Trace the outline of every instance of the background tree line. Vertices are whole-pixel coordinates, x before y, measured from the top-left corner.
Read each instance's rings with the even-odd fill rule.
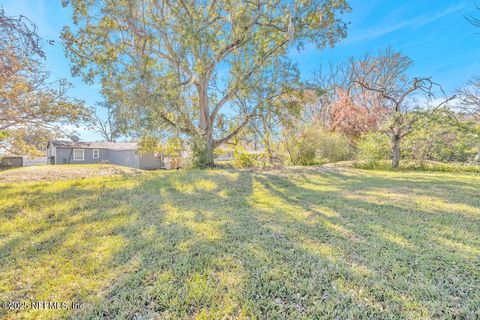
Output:
[[[279,164],[304,165],[344,160],[359,159],[369,163],[388,159],[398,169],[401,159],[466,162],[479,158],[480,79],[475,79],[466,87],[449,96],[428,76],[411,77],[409,69],[413,63],[411,59],[389,48],[377,53],[354,58],[335,66],[318,66],[315,76],[309,81],[301,81],[300,74],[286,53],[291,49],[302,50],[307,42],[321,49],[334,45],[346,36],[346,25],[341,16],[350,10],[347,2],[316,0],[294,1],[259,0],[243,2],[225,0],[209,1],[105,1],[64,0],[63,4],[73,9],[73,27],[65,27],[62,34],[66,54],[72,63],[72,73],[82,77],[86,83],[101,82],[104,101],[95,108],[87,108],[83,102],[68,97],[69,84],[64,80],[49,81],[49,75],[41,66],[45,56],[35,27],[26,17],[10,17],[1,12],[0,27],[2,31],[1,54],[0,102],[3,110],[0,120],[0,148],[18,154],[34,152],[48,139],[67,134],[65,124],[85,124],[100,134],[104,140],[132,139],[153,150],[172,150],[191,149],[195,167],[214,166],[214,156],[233,149],[239,166]],[[253,144],[261,147],[262,152],[253,154],[247,150]]]

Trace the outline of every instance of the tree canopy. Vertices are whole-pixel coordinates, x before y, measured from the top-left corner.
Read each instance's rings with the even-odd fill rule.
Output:
[[[41,45],[42,39],[37,35],[35,25],[23,16],[13,17],[9,16],[2,10],[0,14],[0,59],[0,127],[0,151],[17,154],[36,153],[41,145],[45,145],[45,141],[55,135],[59,131],[62,124],[75,122],[83,118],[86,113],[80,101],[69,99],[67,93],[70,86],[65,80],[49,81],[49,73],[42,69],[42,60],[46,57]]]
[[[106,97],[118,107],[117,115],[123,116],[128,128],[155,130],[162,128],[174,128],[191,137],[204,147],[209,163],[213,160],[213,149],[234,136],[255,117],[258,105],[254,103],[245,104],[241,102],[251,97],[253,90],[262,86],[271,86],[272,82],[265,75],[279,57],[285,58],[287,52],[292,46],[302,50],[307,43],[322,48],[332,46],[346,35],[346,24],[339,16],[350,9],[345,0],[313,0],[291,1],[269,0],[239,1],[224,0],[198,1],[153,1],[64,0],[63,4],[72,6],[74,27],[65,27],[62,34],[68,57],[72,60],[72,74],[82,75],[86,82],[100,80]],[[219,129],[219,120],[235,120],[227,133]],[[277,68],[292,68],[286,62]],[[279,90],[268,90],[278,96]],[[283,83],[289,83],[288,75]]]

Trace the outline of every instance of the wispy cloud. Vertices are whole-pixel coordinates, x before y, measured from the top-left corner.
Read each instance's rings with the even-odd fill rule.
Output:
[[[365,29],[358,32],[358,34],[348,38],[344,42],[345,44],[377,38],[385,35],[405,28],[414,27],[416,28],[424,26],[436,21],[452,13],[457,12],[465,7],[465,3],[458,5],[449,7],[442,11],[436,13],[432,15],[428,14],[423,15],[413,18],[402,21],[396,24],[390,25],[383,25]]]

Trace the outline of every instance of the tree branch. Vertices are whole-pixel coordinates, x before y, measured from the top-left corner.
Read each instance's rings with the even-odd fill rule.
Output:
[[[226,136],[218,140],[215,140],[213,143],[215,147],[217,147],[228,141],[235,136],[247,125],[251,118],[252,116],[253,118],[254,113],[250,113],[252,114],[247,115],[244,120],[240,123],[241,124]]]

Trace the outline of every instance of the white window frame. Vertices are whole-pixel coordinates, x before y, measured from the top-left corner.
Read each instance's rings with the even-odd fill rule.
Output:
[[[76,161],[84,161],[84,157],[85,151],[84,149],[73,149],[73,160]],[[76,158],[76,151],[81,151],[82,153],[82,157],[80,158]]]
[[[98,159],[99,157],[99,153],[100,155],[99,149],[93,149],[92,153],[92,157],[95,159]]]

